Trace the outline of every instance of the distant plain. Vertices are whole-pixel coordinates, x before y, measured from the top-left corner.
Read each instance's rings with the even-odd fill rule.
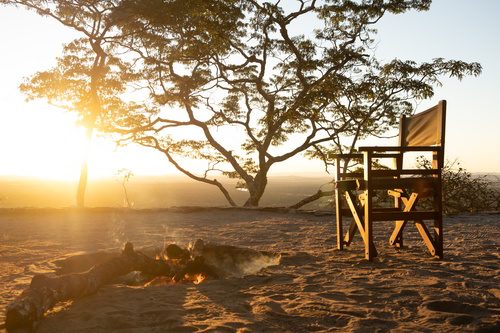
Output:
[[[214,186],[197,182],[186,177],[180,176],[142,177],[134,176],[125,184],[130,202],[134,202],[132,208],[142,209],[155,208],[163,208],[175,206],[201,206],[205,207],[229,205],[220,190]],[[77,181],[42,180],[19,177],[5,177],[0,177],[0,208],[19,208],[23,207],[38,208],[52,207],[57,208],[74,206],[77,186]],[[268,186],[259,206],[286,207],[295,204],[306,197],[314,194],[320,189],[324,191],[332,191],[331,181],[333,177],[319,177],[281,176],[270,177]],[[117,178],[90,180],[88,184],[84,204],[88,207],[123,207],[125,197],[124,190]],[[224,184],[230,194],[238,205],[243,205],[248,196],[247,192],[235,189],[236,181],[220,177],[219,181]],[[330,207],[329,198],[322,198],[301,208],[307,209],[326,209]]]

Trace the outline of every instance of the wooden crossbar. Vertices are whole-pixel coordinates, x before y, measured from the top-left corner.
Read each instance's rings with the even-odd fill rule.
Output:
[[[372,170],[372,173],[373,177],[394,177],[404,175],[438,175],[441,171],[437,169],[402,169],[400,170]]]
[[[430,252],[432,256],[436,255],[436,245],[434,240],[430,234],[429,230],[427,228],[423,222],[424,221],[415,221],[415,224]]]
[[[366,152],[381,152],[386,151],[409,152],[424,152],[422,151],[437,152],[442,151],[442,147],[438,146],[402,146],[404,147],[398,146],[369,146],[365,147],[359,147],[359,151]]]
[[[433,188],[437,183],[437,178],[420,178],[415,177],[411,178],[404,178],[374,179],[370,182],[370,186],[372,190],[384,189],[405,188],[410,189],[423,188]],[[357,181],[357,190],[363,190],[367,189],[368,185],[368,181],[359,179]],[[353,189],[351,183],[349,188]]]
[[[380,153],[373,153],[372,156],[374,158],[401,158],[401,154],[399,153],[392,154]]]
[[[359,172],[348,172],[342,173],[342,172],[338,175],[340,175],[340,179],[346,180],[350,180],[348,179],[345,178],[363,178],[363,173]]]
[[[438,213],[434,211],[422,211],[400,212],[402,211],[396,212],[390,212],[392,211],[384,212],[378,212],[374,211],[372,214],[372,221],[386,221],[409,220],[413,221],[420,220],[432,220],[438,218]]]
[[[360,217],[362,215],[355,205],[352,195],[349,191],[346,191],[345,196],[347,202],[351,210],[353,218],[360,232],[363,241],[365,241],[366,234],[365,233],[364,226]],[[355,232],[355,228],[354,231],[352,232]],[[349,238],[352,239],[352,237]]]
[[[335,154],[334,153],[333,158],[340,159],[345,159],[350,158],[348,159],[357,158],[363,158],[363,154],[361,153],[354,153],[348,154],[349,153],[345,154]]]
[[[398,247],[403,247],[403,231],[406,224],[408,220],[398,220],[392,234],[389,239],[389,245],[395,245]],[[405,206],[404,208],[404,212],[408,212],[411,211],[418,200],[418,193],[413,193],[409,199],[403,196],[402,200]],[[400,194],[400,192],[394,192]]]

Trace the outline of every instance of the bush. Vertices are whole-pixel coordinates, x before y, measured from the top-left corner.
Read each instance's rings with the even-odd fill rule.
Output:
[[[443,202],[445,214],[456,213],[468,213],[475,212],[496,211],[500,210],[500,190],[494,187],[494,183],[485,176],[474,176],[461,166],[456,160],[452,163],[447,162],[442,171],[443,189]],[[423,156],[417,157],[417,168],[432,169],[432,163]],[[422,201],[419,206],[431,205],[431,203],[427,201]],[[456,163],[457,168],[454,167]]]

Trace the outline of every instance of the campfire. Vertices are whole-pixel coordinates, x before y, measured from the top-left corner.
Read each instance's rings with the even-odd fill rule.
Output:
[[[199,284],[205,281],[232,276],[242,276],[255,273],[267,266],[279,264],[280,256],[269,252],[255,250],[226,245],[210,244],[206,244],[199,238],[194,244],[186,249],[182,248],[175,244],[171,244],[166,247],[163,252],[156,255],[156,260],[167,262],[174,266],[177,273],[171,278],[163,276],[154,278],[145,285],[163,285],[175,283],[188,283]]]
[[[47,311],[59,302],[87,296],[96,292],[102,285],[111,283],[118,278],[134,272],[140,272],[150,277],[142,286],[154,286],[176,284],[199,284],[210,280],[231,277],[237,277],[255,273],[267,266],[279,264],[280,255],[268,252],[225,245],[211,244],[206,244],[200,239],[188,248],[183,248],[175,244],[170,244],[154,257],[150,257],[134,249],[132,243],[127,243],[121,255],[110,258],[97,264],[85,272],[74,272],[57,277],[48,277],[44,275],[35,275],[28,289],[23,292],[18,298],[8,305],[7,309],[5,327],[9,329],[20,327],[29,327]],[[75,260],[70,260],[68,266],[73,265]]]
[[[162,276],[153,278],[152,280],[145,283],[144,286],[160,286],[172,284],[199,284],[207,280],[211,280],[212,278],[203,273],[196,274],[186,274],[178,281],[175,280],[169,277],[164,277]]]

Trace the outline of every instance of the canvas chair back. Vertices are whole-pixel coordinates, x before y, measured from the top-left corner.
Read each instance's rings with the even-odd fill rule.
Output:
[[[445,134],[446,100],[441,101],[435,106],[425,111],[419,113],[411,117],[402,116],[400,123],[400,131],[399,142],[401,147],[414,146],[441,146],[442,150],[440,156],[440,165],[443,166]]]

